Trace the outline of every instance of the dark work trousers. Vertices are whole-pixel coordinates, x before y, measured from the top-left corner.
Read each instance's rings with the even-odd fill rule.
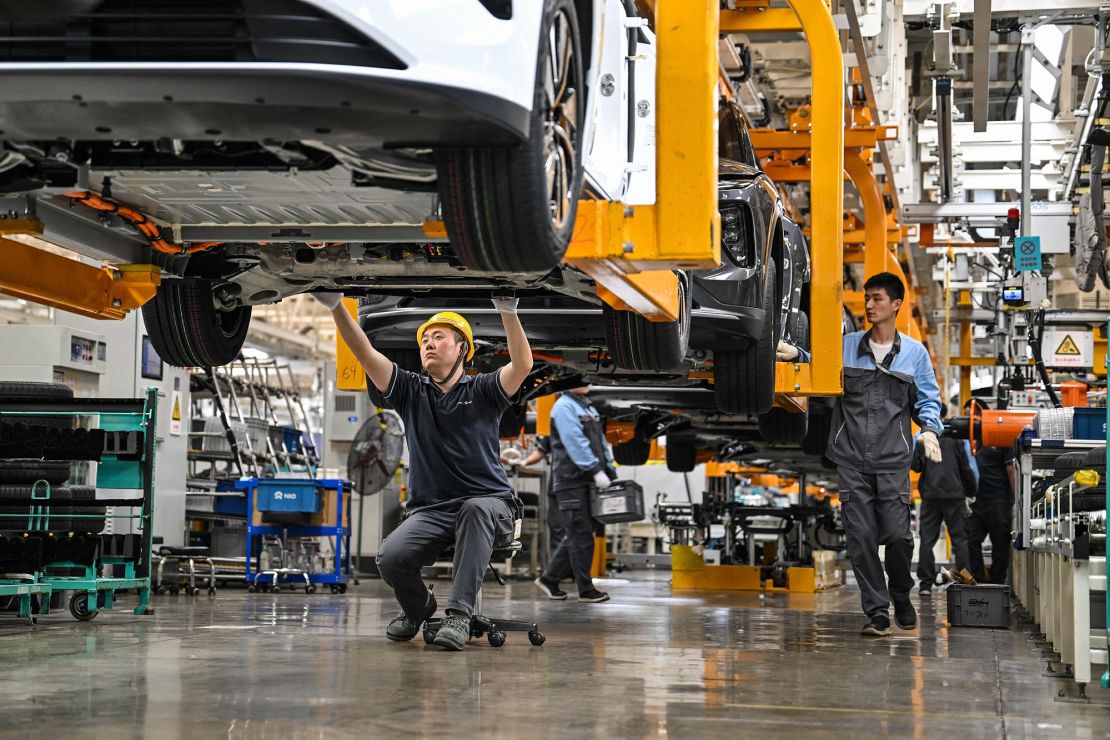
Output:
[[[891,598],[896,602],[908,601],[913,584],[911,569],[913,543],[910,531],[910,494],[909,471],[889,473],[863,473],[841,465],[838,469],[840,486],[839,493],[850,559],[860,589],[863,612],[870,618],[878,614],[888,615]],[[885,545],[886,575],[889,579],[889,592],[878,554],[879,545]]]
[[[948,530],[956,569],[961,570],[968,567],[968,547],[966,531],[966,506],[964,498],[924,498],[921,505],[919,525],[920,540],[919,559],[917,571],[918,578],[921,584],[935,585],[937,569],[933,552],[933,548],[939,538],[942,520]]]
[[[569,571],[573,574],[579,594],[591,591],[595,588],[591,574],[594,550],[594,537],[595,525],[590,513],[590,488],[586,486],[556,492],[565,534],[542,576],[545,581],[558,582],[565,574],[569,562]]]
[[[982,504],[975,502],[967,519],[967,525],[969,568],[976,580],[982,583],[1005,584],[1007,579],[1012,541],[1012,505],[1004,503],[995,503]],[[992,561],[988,578],[985,568],[982,551],[982,542],[988,535],[990,539],[992,548]]]
[[[554,494],[549,494],[548,499],[547,523],[551,550],[551,558],[546,569],[545,578],[550,578],[552,582],[557,583],[573,574],[570,559],[570,549],[560,547],[566,535],[562,513],[558,507],[557,499]]]
[[[472,616],[479,591],[494,548],[507,546],[512,542],[514,533],[514,514],[509,500],[496,496],[480,496],[454,501],[440,507],[417,510],[385,539],[376,559],[383,581],[393,589],[396,597],[406,615],[415,620],[423,618],[428,592],[421,576],[421,569],[432,564],[448,548],[454,545],[453,582],[446,609]]]

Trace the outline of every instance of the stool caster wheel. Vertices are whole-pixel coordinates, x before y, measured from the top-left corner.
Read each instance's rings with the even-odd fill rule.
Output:
[[[332,585],[329,590],[332,595],[335,595],[339,593],[339,589],[336,585]]]
[[[348,589],[347,584],[340,584],[339,583],[338,588],[340,594],[346,594]]]
[[[531,631],[528,633],[528,637],[531,644],[538,647],[543,645],[545,641],[545,636],[541,633],[537,631]]]
[[[186,589],[187,595],[192,596],[197,596],[201,593],[201,589],[198,587],[194,587]]]
[[[154,593],[159,596],[167,594],[166,593],[166,589],[160,586],[155,589]]]
[[[425,643],[429,645],[433,644],[436,634],[433,630],[429,629],[423,629],[423,638]]]
[[[490,632],[488,636],[488,641],[491,646],[495,648],[500,648],[505,644],[506,636],[503,632],[498,631],[496,632]]]
[[[310,595],[315,593],[316,591],[316,587],[314,586],[305,587],[305,593]]]
[[[249,585],[247,588],[247,592],[250,593],[255,593],[257,592],[257,588],[253,585]]]
[[[282,590],[281,587],[275,584],[271,589],[272,593],[276,594],[280,594]]]

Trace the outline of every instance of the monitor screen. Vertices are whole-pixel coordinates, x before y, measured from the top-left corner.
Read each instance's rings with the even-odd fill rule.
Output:
[[[1023,287],[1005,287],[1003,291],[1003,300],[1007,302],[1023,302],[1024,300]]]
[[[141,376],[146,379],[157,380],[163,380],[163,364],[161,359],[154,349],[149,336],[143,336],[142,341]]]

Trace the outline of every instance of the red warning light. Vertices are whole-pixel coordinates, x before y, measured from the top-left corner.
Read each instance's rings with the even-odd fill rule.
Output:
[[[1007,217],[1010,219],[1020,219],[1020,210],[1017,208],[1010,208],[1007,213]]]

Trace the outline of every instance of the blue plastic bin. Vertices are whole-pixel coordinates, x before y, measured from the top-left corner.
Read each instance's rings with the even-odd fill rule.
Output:
[[[1103,408],[1094,408],[1078,407],[1074,409],[1073,426],[1073,439],[1090,439],[1105,440],[1107,436],[1107,410]]]
[[[318,481],[312,480],[282,479],[258,479],[256,490],[256,509],[263,512],[314,513],[319,511],[321,506],[321,498]]]
[[[284,442],[287,451],[295,454],[303,453],[303,433],[301,429],[292,427],[282,427],[284,435]]]

